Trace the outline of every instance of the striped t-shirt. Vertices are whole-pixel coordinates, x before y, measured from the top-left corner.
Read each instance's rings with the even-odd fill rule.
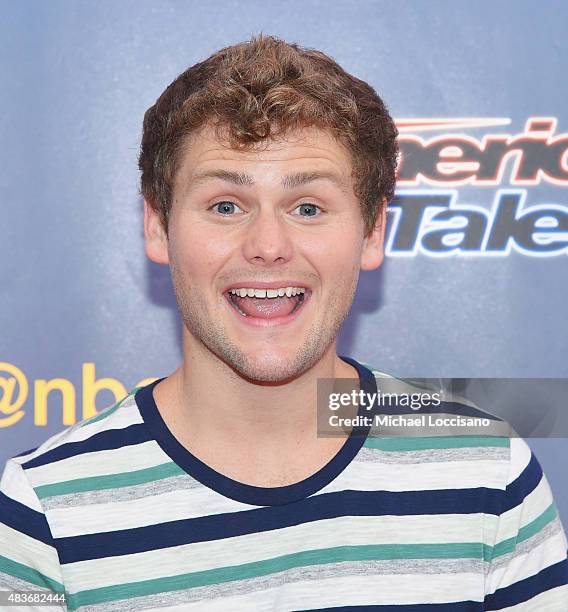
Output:
[[[467,612],[490,610],[568,612],[567,542],[546,477],[526,442],[516,437],[453,436],[441,437],[349,437],[330,463],[307,479],[288,486],[265,488],[241,484],[207,467],[178,442],[164,423],[151,392],[157,382],[133,391],[118,404],[49,438],[42,446],[8,460],[0,485],[0,590],[65,593],[66,602],[57,609],[87,612],[168,611],[215,611],[368,610],[410,612]],[[370,393],[377,391],[376,379],[387,376],[348,357],[341,358],[358,369],[361,388]],[[36,610],[30,603],[20,610]]]

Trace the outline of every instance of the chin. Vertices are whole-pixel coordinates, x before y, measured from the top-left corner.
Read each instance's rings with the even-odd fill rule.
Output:
[[[313,365],[310,360],[306,360],[304,355],[299,352],[292,356],[288,355],[257,355],[253,357],[247,357],[229,365],[243,377],[251,381],[262,382],[283,383],[299,376]]]

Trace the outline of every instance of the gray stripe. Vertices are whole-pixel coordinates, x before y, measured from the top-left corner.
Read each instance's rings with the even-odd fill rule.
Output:
[[[483,561],[479,559],[398,559],[394,560],[386,560],[334,563],[296,568],[256,578],[238,581],[234,581],[208,586],[162,593],[148,596],[102,603],[78,608],[83,612],[131,612],[200,601],[205,601],[217,598],[248,594],[265,590],[296,582],[320,580],[349,576],[362,576],[404,574],[430,574],[481,573]]]
[[[362,447],[354,460],[359,461],[385,463],[403,463],[408,464],[432,462],[461,461],[484,460],[508,460],[510,452],[508,448],[500,447],[470,447],[439,449],[429,449],[409,451],[384,451],[380,449],[375,449]]]
[[[43,498],[42,503],[45,510],[50,510],[58,508],[64,508],[130,501],[156,495],[173,492],[179,490],[188,490],[203,487],[200,483],[187,474],[178,475],[142,484],[130,486],[81,492]]]
[[[517,437],[518,435],[507,421],[496,421],[490,418],[487,427],[481,424],[461,425],[452,425],[436,424],[436,419],[443,419],[457,417],[472,419],[489,418],[482,414],[477,417],[466,416],[456,411],[455,412],[405,413],[404,419],[419,416],[425,416],[425,425],[399,425],[396,421],[380,423],[374,420],[369,433],[369,437],[422,437],[426,432],[429,436],[442,437],[449,437],[465,435],[500,437]]]
[[[0,571],[0,590],[19,591],[30,591],[46,593],[53,593],[50,589],[43,587],[37,585],[12,576]]]
[[[0,572],[0,591],[7,591],[11,593],[22,591],[28,594],[53,595],[53,591],[44,587],[40,587],[36,585],[11,576],[7,574]],[[26,605],[13,602],[8,603],[8,595],[4,593],[1,599],[0,607],[5,611],[13,610],[17,611],[28,610],[41,610],[47,612],[61,612],[68,609],[65,603],[61,602],[47,603],[30,603]]]
[[[485,573],[487,577],[490,568],[493,570],[500,568],[509,563],[514,558],[520,555],[526,554],[546,540],[558,534],[563,529],[557,515],[551,522],[538,532],[531,537],[517,545],[514,550],[509,553],[500,556],[495,559],[492,564],[485,562]]]

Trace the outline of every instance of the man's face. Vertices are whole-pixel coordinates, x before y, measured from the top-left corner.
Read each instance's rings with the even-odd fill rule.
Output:
[[[315,128],[304,129],[264,148],[246,152],[235,150],[217,139],[209,126],[193,135],[176,175],[167,238],[154,211],[145,205],[146,252],[153,261],[170,264],[173,284],[190,350],[199,343],[245,378],[255,381],[283,381],[297,377],[319,361],[332,344],[353,300],[360,270],[378,268],[383,258],[384,216],[379,219],[373,233],[366,238],[358,200],[353,191],[350,156],[347,151],[326,132]],[[297,296],[282,292],[289,287],[301,289]]]

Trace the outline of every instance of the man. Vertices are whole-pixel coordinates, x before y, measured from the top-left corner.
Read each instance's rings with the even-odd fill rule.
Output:
[[[317,437],[316,384],[319,379],[352,378],[364,392],[377,392],[376,377],[387,376],[336,352],[336,335],[352,304],[360,270],[373,270],[382,263],[386,204],[393,197],[397,156],[396,129],[382,101],[370,86],[348,74],[327,56],[264,35],[224,49],[178,76],[145,115],[141,157],[146,253],[152,261],[169,265],[183,325],[183,362],[172,375],[132,392],[117,405],[50,438],[41,446],[7,462],[0,501],[0,574],[4,589],[65,593],[69,610],[448,610],[568,610],[566,542],[547,481],[526,443],[517,438],[371,438],[368,429],[354,429],[348,437]]]

